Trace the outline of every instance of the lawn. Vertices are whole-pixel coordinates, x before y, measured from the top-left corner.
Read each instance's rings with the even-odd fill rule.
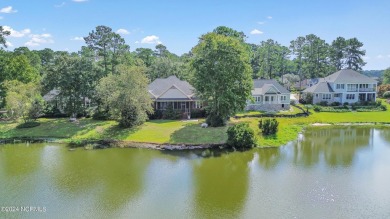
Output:
[[[196,121],[162,120],[151,120],[138,127],[125,129],[118,127],[117,122],[113,121],[98,121],[90,119],[81,119],[76,123],[72,123],[65,119],[40,119],[41,126],[25,129],[15,129],[17,123],[9,122],[0,122],[0,139],[9,138],[31,137],[34,138],[42,137],[53,138],[62,138],[66,141],[71,140],[90,140],[111,139],[138,142],[186,144],[197,144],[224,143],[227,139],[226,131],[228,127],[210,128],[201,128],[200,125],[204,120]],[[284,118],[278,118],[279,124],[279,130],[277,134],[272,136],[263,136],[258,128],[258,122],[261,118],[251,118],[231,119],[229,125],[241,122],[248,122],[256,134],[258,145],[262,147],[273,146],[281,146],[297,138],[298,133],[302,131],[307,125],[315,123],[328,123],[332,124],[343,123],[390,123],[390,105],[385,103],[389,110],[376,112],[345,112],[341,113],[323,112],[314,112],[312,109],[310,117]]]

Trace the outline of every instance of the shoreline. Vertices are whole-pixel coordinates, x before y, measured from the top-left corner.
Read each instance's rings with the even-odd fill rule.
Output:
[[[101,139],[97,140],[91,139],[68,139],[64,138],[42,137],[17,137],[11,138],[0,139],[0,144],[15,143],[24,142],[35,143],[50,142],[62,144],[68,144],[70,149],[79,148],[83,147],[86,149],[94,149],[117,148],[140,148],[158,150],[179,150],[214,149],[220,149],[227,148],[226,143],[195,144],[191,144],[181,143],[177,144],[171,143],[163,143],[141,142],[129,141],[110,139]],[[297,137],[304,132],[306,128],[310,127],[317,128],[335,126],[359,126],[382,127],[390,127],[390,123],[382,122],[351,122],[349,123],[316,123],[308,124],[303,127],[302,132],[297,132]],[[262,148],[279,147],[287,144],[275,146],[257,146],[257,148]]]

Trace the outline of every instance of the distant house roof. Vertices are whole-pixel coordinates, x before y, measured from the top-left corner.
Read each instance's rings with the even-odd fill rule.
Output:
[[[150,93],[151,98],[156,99],[167,99],[165,100],[174,99],[182,99],[180,100],[189,99],[193,99],[193,98],[195,94],[194,92],[195,90],[187,81],[183,81],[179,79],[175,76],[170,76],[167,78],[159,78],[150,83],[148,87],[149,95]]]
[[[355,71],[351,69],[344,69],[339,71],[338,71],[324,78],[324,80],[328,82],[339,83],[377,83],[377,81],[367,76]]]
[[[43,99],[48,102],[53,100],[59,95],[60,91],[57,89],[53,89],[43,96]]]
[[[276,81],[274,80],[256,79],[254,80],[253,81],[254,85],[254,89],[252,91],[252,95],[263,95],[267,93],[290,93],[290,92]]]
[[[302,92],[313,93],[331,93],[335,91],[331,88],[331,87],[328,82],[327,82],[322,79],[318,83],[310,87],[309,87]]]

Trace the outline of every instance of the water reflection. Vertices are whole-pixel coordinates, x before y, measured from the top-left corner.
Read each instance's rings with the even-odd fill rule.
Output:
[[[97,195],[91,199],[95,202],[91,209],[106,209],[113,212],[120,209],[132,199],[140,194],[145,184],[144,179],[144,175],[152,157],[155,156],[150,151],[135,149],[111,149],[109,150],[101,150],[85,152],[81,150],[71,152],[62,150],[61,153],[56,155],[57,160],[56,164],[51,169],[51,175],[54,179],[56,188],[61,192],[63,197],[68,197],[72,199],[76,196],[80,196]],[[71,155],[64,153],[71,153]]]
[[[318,164],[323,158],[329,166],[347,166],[351,165],[358,150],[364,148],[373,146],[373,129],[370,129],[362,127],[339,127],[337,128],[310,128],[306,131],[303,139],[296,142],[294,146],[294,163],[298,165],[311,166]]]
[[[249,168],[248,163],[252,160],[254,156],[252,152],[236,152],[223,155],[217,158],[213,157],[207,159],[195,160],[193,168],[194,187],[195,197],[195,210],[198,215],[198,218],[237,218],[245,205],[248,190],[249,180]]]
[[[259,157],[259,163],[263,168],[267,169],[271,169],[277,166],[281,158],[281,155],[280,148],[265,148],[258,150],[257,153]]]
[[[43,148],[38,145],[31,145],[27,143],[20,143],[22,144],[17,144],[5,146],[0,146],[0,169],[3,169],[3,171],[0,171],[6,174],[6,176],[12,177],[13,176],[21,176],[26,177],[26,175],[32,173],[37,170],[38,170],[41,164],[41,160],[42,156]]]
[[[388,145],[390,146],[390,129],[388,128],[382,128],[384,129],[380,129],[379,132],[380,137],[389,143]]]

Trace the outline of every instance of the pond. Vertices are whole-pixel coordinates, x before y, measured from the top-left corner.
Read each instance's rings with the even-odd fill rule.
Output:
[[[298,140],[282,147],[277,148],[255,149],[244,152],[210,151],[162,151],[142,149],[122,149],[118,148],[88,151],[81,148],[70,152],[67,147],[53,143],[31,144],[9,144],[0,146],[0,218],[145,218],[338,218],[389,218],[390,211],[390,129],[379,129],[360,127],[309,128]]]

